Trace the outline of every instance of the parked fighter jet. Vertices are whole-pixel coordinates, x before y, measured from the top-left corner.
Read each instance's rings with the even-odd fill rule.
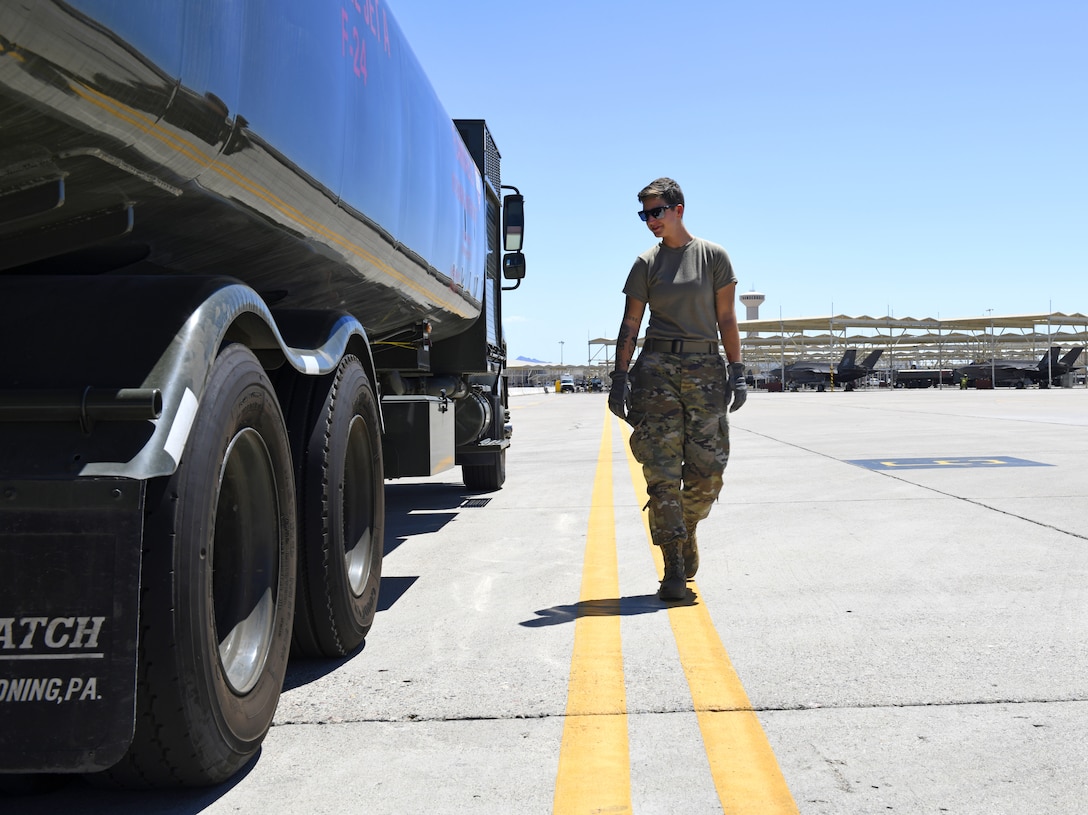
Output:
[[[785,382],[786,386],[797,385],[816,385],[820,389],[829,384],[840,385],[851,390],[854,382],[869,375],[882,353],[882,349],[874,350],[859,364],[855,363],[857,349],[848,349],[833,371],[829,363],[811,360],[801,360],[786,366],[785,373]],[[770,377],[782,380],[782,368],[769,371]]]
[[[1075,363],[1084,348],[1073,348],[1059,360],[1060,347],[1054,346],[1038,360],[1010,360],[994,359],[960,367],[958,371],[958,376],[965,376],[970,380],[988,380],[993,378],[995,386],[1025,387],[1036,383],[1045,388],[1052,379],[1057,379],[1075,368]]]

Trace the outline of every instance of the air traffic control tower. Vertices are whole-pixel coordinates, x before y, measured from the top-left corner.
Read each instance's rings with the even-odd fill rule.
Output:
[[[747,320],[759,320],[759,307],[765,300],[764,294],[753,291],[741,294],[739,298],[742,304],[746,306],[747,311],[746,316]],[[759,332],[748,332],[748,336],[756,336]]]

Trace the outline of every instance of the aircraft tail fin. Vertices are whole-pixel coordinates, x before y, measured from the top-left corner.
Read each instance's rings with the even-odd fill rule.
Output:
[[[1080,356],[1084,349],[1083,347],[1073,347],[1061,360],[1061,364],[1068,366],[1068,369],[1071,370]]]
[[[857,349],[849,349],[844,354],[838,366],[837,370],[841,372],[855,367],[855,362],[857,353]]]
[[[1043,355],[1038,364],[1038,370],[1045,371],[1048,369],[1048,365],[1059,363],[1060,347],[1055,346],[1050,348],[1049,352]]]
[[[861,362],[860,366],[870,370],[874,367],[881,356],[883,352],[883,349],[878,349],[873,351]]]

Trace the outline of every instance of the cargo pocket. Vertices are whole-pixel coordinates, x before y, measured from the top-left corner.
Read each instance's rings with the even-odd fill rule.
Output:
[[[629,413],[628,421],[632,423],[633,429],[629,441],[632,454],[636,461],[643,464],[650,460],[652,452],[652,442],[647,427],[644,414],[636,413]]]
[[[719,418],[718,459],[723,467],[727,464],[730,452],[729,427],[727,414],[723,413]]]
[[[642,381],[642,357],[640,356],[631,367],[629,371],[629,381],[631,389],[629,395],[627,421],[633,428],[629,441],[632,454],[641,465],[650,459],[652,442],[647,426],[644,399],[644,385]]]

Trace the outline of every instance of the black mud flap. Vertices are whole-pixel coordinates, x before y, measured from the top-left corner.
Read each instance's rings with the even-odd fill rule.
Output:
[[[139,591],[144,482],[118,479],[86,479],[65,481],[0,481],[0,772],[74,772],[102,770],[119,761],[130,743],[134,727]]]

